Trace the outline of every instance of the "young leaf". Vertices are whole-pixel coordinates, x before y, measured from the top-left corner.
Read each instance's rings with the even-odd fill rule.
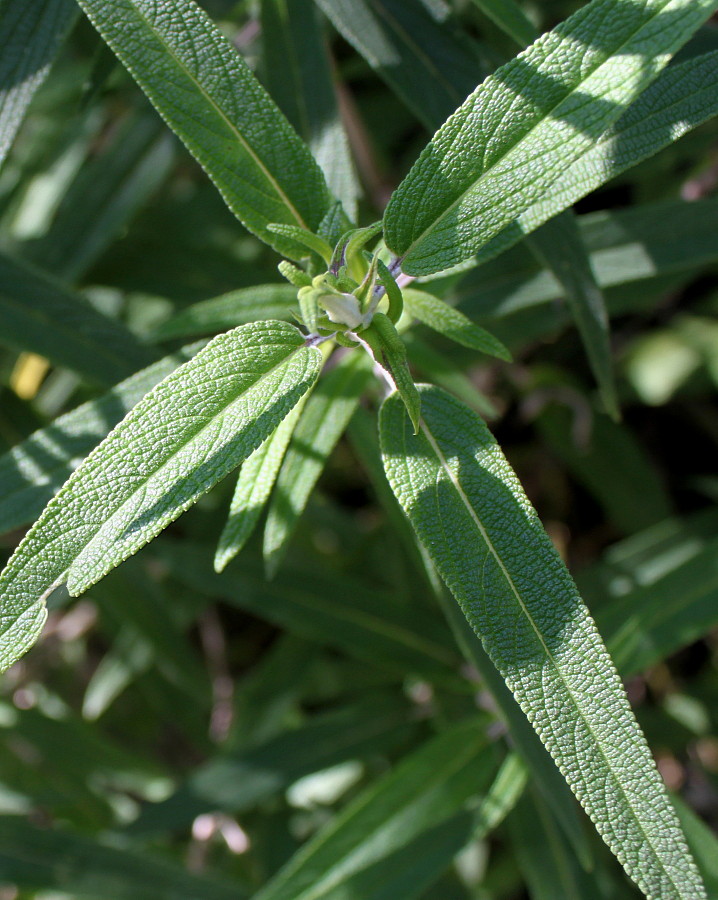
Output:
[[[53,281],[41,272],[0,253],[0,344],[36,353],[45,357],[55,364],[67,367],[96,383],[113,384],[152,362],[156,355],[154,350],[144,346],[125,326],[95,310],[90,304]]]
[[[395,387],[403,401],[412,421],[416,433],[418,434],[421,411],[421,400],[409,368],[406,348],[389,317],[381,313],[375,313],[370,328],[364,331],[363,335],[373,348],[376,342],[375,354],[378,363],[388,369]]]
[[[554,183],[551,190],[518,216],[517,220],[504,229],[480,249],[476,262],[481,263],[501,253],[548,220],[607,182],[668,146],[693,129],[718,113],[718,50],[670,67],[630,106],[626,113],[575,161]]]
[[[288,542],[306,505],[312,490],[323,470],[327,460],[347,425],[371,376],[371,368],[368,355],[354,350],[346,356],[320,381],[305,407],[293,435],[279,474],[269,509],[264,535],[264,553],[268,574],[273,575],[277,571]]]
[[[268,438],[242,464],[227,520],[220,537],[214,560],[215,571],[221,572],[232,559],[239,553],[254,530],[273,487],[288,445],[304,405],[306,394]]]
[[[65,583],[70,594],[77,596],[150,540],[252,452],[285,417],[318,376],[322,355],[318,349],[306,347],[302,335],[289,324],[269,321],[240,327],[219,337],[149,393],[111,433],[70,478],[16,550],[0,580],[3,625],[0,635],[0,666],[4,669],[18,658],[37,638],[45,618],[45,599],[59,585]]]
[[[37,0],[29,5],[25,0],[5,0],[0,9],[0,166],[3,161],[21,124],[34,94],[47,75],[57,53],[77,16],[76,4],[71,0]]]
[[[602,836],[632,878],[650,898],[693,900],[706,896],[658,774],[613,665],[571,579],[490,432],[476,415],[439,388],[422,388],[422,429],[415,437],[399,400],[393,395],[384,402],[380,420],[383,454],[390,483],[436,566],[513,693]]]
[[[566,170],[590,148],[659,73],[671,56],[715,10],[718,0],[702,0],[688,5],[682,0],[594,0],[488,78],[441,127],[390,200],[385,217],[385,239],[391,250],[403,259],[402,269],[409,274],[430,274],[463,262],[543,196]]]
[[[328,265],[332,254],[332,249],[328,243],[321,237],[298,226],[274,223],[270,223],[267,227],[270,232],[287,238],[294,241],[304,247],[307,251],[315,253]]]
[[[292,311],[297,308],[297,291],[295,286],[282,284],[268,284],[243,288],[193,304],[157,326],[150,337],[156,342],[221,332],[240,325],[271,318],[290,319]]]
[[[568,304],[582,340],[606,410],[615,419],[619,415],[612,364],[608,317],[603,296],[599,287],[574,217],[566,212],[556,217],[534,232],[529,240],[530,247],[554,274],[563,287]]]
[[[204,345],[202,341],[161,360],[127,379],[97,399],[90,401],[59,417],[50,425],[37,431],[0,457],[0,534],[21,526],[34,520],[80,462],[124,415],[147,393],[181,364],[187,361]]]
[[[406,288],[403,293],[409,312],[418,320],[440,334],[466,347],[509,361],[512,356],[502,343],[487,331],[474,323],[461,312],[433,295],[415,288]]]
[[[294,258],[302,253],[294,243],[267,230],[269,223],[283,223],[315,231],[331,205],[331,198],[322,174],[310,153],[227,39],[193,0],[117,0],[110,5],[104,0],[79,0],[80,5],[164,118],[212,178],[230,209],[249,229],[280,252]]]
[[[264,0],[261,6],[263,49],[263,80],[273,98],[297,132],[307,143],[324,174],[331,191],[342,203],[350,219],[356,220],[357,202],[360,192],[347,138],[340,115],[335,94],[330,60],[319,20],[318,10],[312,0]]]

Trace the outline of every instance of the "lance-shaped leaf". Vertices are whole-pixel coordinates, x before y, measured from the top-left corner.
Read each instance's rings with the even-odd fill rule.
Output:
[[[403,270],[412,274],[431,274],[464,261],[544,195],[577,158],[588,150],[660,72],[672,55],[713,12],[718,0],[647,0],[594,0],[484,81],[439,130],[390,200],[385,217],[385,235],[388,246],[403,259]]]
[[[407,288],[404,292],[404,298],[409,311],[418,320],[440,334],[466,347],[506,360],[511,360],[510,353],[500,341],[484,329],[474,323],[464,314],[433,295],[421,290]]]
[[[522,48],[531,43],[536,37],[536,29],[515,0],[474,0],[474,2],[484,14],[494,22],[503,32],[509,36]]]
[[[163,379],[200,349],[204,342],[198,342],[140,371],[95,400],[90,401],[59,417],[50,425],[35,432],[0,457],[0,534],[32,522],[81,461],[137,402]]]
[[[15,552],[0,580],[0,666],[5,669],[36,640],[45,618],[45,597],[65,581],[70,594],[78,595],[146,543],[242,461],[268,436],[317,378],[323,356],[318,349],[306,347],[300,331],[285,323],[271,321],[244,326],[220,336],[151,391],[93,452],[59,492]]]
[[[293,435],[281,468],[270,505],[264,536],[264,552],[268,573],[275,573],[309,497],[324,468],[325,464],[347,425],[371,376],[370,360],[366,354],[355,351],[343,358],[336,367],[323,378],[308,401]]]
[[[718,113],[718,50],[673,66],[663,72],[618,121],[605,132],[597,143],[589,147],[554,183],[551,190],[481,248],[476,261],[481,263],[499,254],[520,240],[527,234],[602,185],[666,147],[705,121]]]
[[[0,166],[3,161],[22,122],[33,95],[45,78],[56,55],[77,15],[77,9],[73,0],[37,0],[30,4],[23,0],[5,0],[0,9]]]
[[[398,396],[390,395],[381,411],[382,451],[390,483],[435,564],[492,659],[600,833],[630,875],[650,898],[692,900],[706,895],[656,769],[613,664],[569,574],[490,432],[474,413],[440,389],[425,386],[422,391],[422,429],[416,437]]]
[[[331,205],[331,197],[320,170],[309,151],[227,39],[193,0],[117,0],[109,5],[105,0],[78,0],[92,22],[138,82],[156,108],[212,178],[229,207],[250,230],[285,255],[302,257],[301,250],[292,242],[266,230],[269,223],[284,223],[315,231]]]
[[[96,383],[112,384],[153,362],[155,351],[143,345],[124,325],[102,314],[81,298],[54,282],[40,271],[29,267],[7,256],[0,255],[0,344],[42,355],[54,363],[71,369]]]

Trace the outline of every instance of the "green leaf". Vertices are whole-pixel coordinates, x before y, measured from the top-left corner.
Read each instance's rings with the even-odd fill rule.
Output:
[[[272,223],[267,226],[269,231],[273,234],[282,236],[294,241],[304,247],[307,251],[315,253],[328,265],[332,255],[332,249],[328,243],[321,237],[298,226],[282,224]],[[304,257],[310,254],[305,252]]]
[[[418,320],[440,334],[466,347],[506,360],[512,359],[510,353],[501,342],[484,329],[474,323],[461,312],[433,295],[417,289],[405,288],[404,296],[409,312]]]
[[[221,533],[214,560],[215,571],[221,572],[226,566],[242,549],[254,530],[272,490],[288,445],[303,409],[307,395],[305,395],[268,438],[245,461],[242,465],[231,503],[228,519]]]
[[[339,112],[334,86],[330,59],[322,32],[316,7],[311,0],[265,0],[261,6],[263,49],[263,77],[270,94],[301,137],[306,141],[325,176],[330,189],[341,202],[351,220],[356,221],[358,199],[360,192],[348,142]]]
[[[599,287],[575,219],[570,213],[566,212],[551,220],[532,234],[529,240],[529,245],[552,272],[560,283],[582,340],[594,375],[598,384],[605,409],[614,418],[618,418],[619,414],[612,363],[608,316],[603,296]]]
[[[36,0],[30,5],[24,0],[5,0],[0,8],[0,167],[4,160],[29,106],[33,96],[46,77],[54,59],[77,16],[77,9],[73,0]]]
[[[198,343],[165,358],[125,380],[96,400],[92,400],[59,417],[50,425],[37,431],[0,457],[0,534],[33,521],[81,461],[122,417],[152,388],[181,364],[191,358],[204,344]]]
[[[717,0],[704,0],[686,5],[684,0],[594,0],[488,78],[442,126],[390,200],[385,217],[385,239],[391,250],[403,259],[402,269],[409,274],[431,274],[466,260],[549,191],[568,168],[591,147],[660,72],[671,56],[716,9]]]
[[[380,896],[365,885],[357,891],[355,879],[361,884],[361,875],[384,860],[389,865],[393,854],[423,832],[438,825],[460,810],[471,797],[487,788],[494,766],[494,756],[488,744],[485,718],[466,721],[446,731],[403,760],[396,769],[358,797],[304,847],[266,887],[257,894],[255,900],[311,900],[355,896],[369,899]],[[407,876],[409,886],[396,893],[397,897],[413,897],[410,871]],[[392,877],[390,864],[381,879]]]
[[[522,48],[533,42],[536,37],[536,29],[515,0],[474,0],[475,5]]]
[[[295,429],[280,471],[270,505],[264,535],[264,553],[268,574],[273,575],[277,571],[287,546],[311,493],[325,466],[326,462],[346,427],[371,377],[371,365],[367,355],[353,350],[342,358],[335,368],[320,381],[305,407]]]
[[[150,337],[156,342],[207,334],[215,334],[243,324],[270,318],[289,319],[293,310],[297,309],[297,290],[293,285],[277,284],[268,284],[243,288],[193,304],[157,326]]]
[[[421,412],[421,401],[408,365],[408,359],[405,346],[388,316],[378,312],[373,317],[371,326],[361,334],[371,346],[378,364],[383,366],[389,373],[394,386],[405,405],[414,426],[415,432],[418,432]]]
[[[718,113],[718,50],[670,67],[657,78],[614,125],[607,129],[597,142],[588,147],[556,181],[550,191],[518,216],[517,220],[499,233],[480,249],[476,262],[481,263],[504,251],[545,222],[602,185],[668,146],[693,129]]]
[[[118,0],[110,5],[103,0],[79,0],[81,6],[164,118],[210,175],[229,207],[248,229],[285,255],[297,255],[296,245],[266,230],[269,223],[284,223],[315,231],[332,202],[322,174],[309,151],[257,81],[241,57],[199,6],[191,0]]]
[[[449,23],[438,21],[421,0],[316,0],[318,5],[348,42],[352,44],[428,129],[433,130],[461,103],[488,70],[488,66],[462,32],[449,27]]]
[[[45,618],[45,599],[58,585],[66,583],[69,593],[77,596],[150,540],[252,452],[282,420],[317,378],[322,357],[318,349],[305,347],[302,335],[290,325],[271,321],[241,327],[220,336],[151,391],[112,432],[69,479],[16,550],[0,580],[3,626],[0,636],[0,665],[5,669],[37,639]]]
[[[425,387],[422,391],[423,424],[420,435],[414,437],[400,403],[392,396],[383,405],[380,423],[385,467],[394,491],[439,570],[492,659],[600,833],[629,874],[649,897],[693,899],[706,896],[662,783],[612,663],[570,577],[492,436],[478,417],[440,389]]]
[[[39,271],[0,253],[0,344],[39,354],[55,364],[71,369],[94,383],[113,384],[153,361],[155,351],[142,345],[125,326],[95,310],[82,298],[65,289]]]

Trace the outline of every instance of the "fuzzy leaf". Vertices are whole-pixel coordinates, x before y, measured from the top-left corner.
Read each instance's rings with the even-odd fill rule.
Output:
[[[109,435],[69,479],[16,550],[0,580],[1,615],[0,666],[6,669],[37,639],[46,615],[45,598],[64,582],[71,595],[80,594],[151,539],[248,456],[285,417],[317,377],[323,357],[318,349],[305,347],[302,335],[289,324],[273,321],[240,327],[219,337],[153,389]]]
[[[412,435],[410,422],[396,396],[386,399],[380,419],[383,455],[390,483],[432,559],[524,711],[607,844],[648,897],[658,900],[695,900],[706,895],[656,769],[611,660],[573,582],[490,432],[476,415],[440,389],[425,386],[422,391],[423,424],[419,436]]]
[[[403,258],[402,270],[411,274],[430,274],[463,262],[548,192],[566,170],[593,145],[661,71],[670,58],[715,10],[718,0],[594,0],[488,78],[441,127],[390,200],[385,217],[385,237],[389,248]]]
[[[212,178],[229,207],[248,229],[286,255],[302,257],[293,242],[267,231],[268,223],[284,223],[315,231],[332,203],[321,171],[308,150],[227,39],[193,0],[117,0],[109,5],[105,0],[78,0],[102,36],[133,75],[156,108]]]

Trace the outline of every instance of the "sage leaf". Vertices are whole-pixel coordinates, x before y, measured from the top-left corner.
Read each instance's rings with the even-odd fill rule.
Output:
[[[534,41],[536,37],[536,29],[515,0],[474,0],[475,5],[505,33],[510,37],[522,48]]]
[[[193,0],[117,0],[110,5],[104,0],[77,0],[92,22],[139,84],[159,112],[211,177],[230,209],[248,229],[286,256],[301,258],[301,250],[292,242],[267,230],[269,223],[285,223],[315,232],[331,205],[331,197],[321,172],[308,149],[266,93],[232,45]]]
[[[441,575],[522,708],[602,836],[632,878],[649,898],[692,900],[706,895],[660,778],[607,651],[571,579],[501,451],[483,422],[470,410],[438,388],[422,388],[422,428],[416,437],[396,395],[385,400],[380,417],[382,449],[388,478],[395,493]]]
[[[403,297],[412,316],[438,333],[464,346],[507,361],[511,359],[510,353],[500,341],[484,329],[474,323],[464,314],[433,295],[415,288],[405,288]]]
[[[77,9],[73,0],[37,0],[30,4],[23,0],[5,0],[0,9],[0,166],[3,161],[22,122],[33,96],[46,77],[54,59],[77,16]]]
[[[670,58],[715,10],[718,0],[701,0],[689,4],[682,0],[594,0],[487,78],[441,127],[390,200],[385,216],[385,239],[391,250],[403,259],[402,269],[411,275],[430,274],[463,262],[547,193],[564,172],[595,143],[660,72]]]
[[[0,665],[4,670],[35,641],[45,619],[45,597],[64,582],[70,595],[78,595],[143,546],[244,459],[268,436],[317,378],[323,356],[318,349],[306,347],[300,331],[285,323],[269,321],[240,327],[218,337],[145,396],[72,475],[18,547],[0,578],[2,629],[0,633]]]

